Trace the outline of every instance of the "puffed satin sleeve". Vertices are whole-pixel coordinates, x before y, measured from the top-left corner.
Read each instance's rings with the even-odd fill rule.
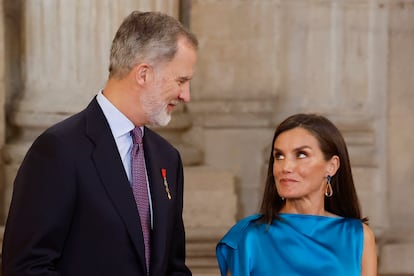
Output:
[[[230,271],[232,275],[242,276],[249,275],[251,269],[250,264],[252,259],[249,255],[251,251],[244,247],[247,245],[239,242],[243,241],[247,228],[251,222],[257,220],[261,215],[252,215],[241,220],[231,228],[228,232],[220,241],[217,245],[216,250],[216,256],[221,275],[223,276],[227,275],[227,272]]]

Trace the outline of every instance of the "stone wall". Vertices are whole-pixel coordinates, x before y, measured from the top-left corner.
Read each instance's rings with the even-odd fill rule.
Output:
[[[95,0],[58,1],[18,1],[6,0],[10,18],[8,27],[21,32],[9,37],[14,43],[8,43],[8,49],[13,57],[16,49],[20,49],[20,58],[9,59],[8,67],[14,71],[16,67],[20,71],[15,73],[18,77],[11,75],[7,85],[13,94],[8,96],[7,109],[8,127],[9,131],[7,144],[3,149],[3,159],[5,163],[5,198],[3,208],[7,209],[10,201],[11,187],[17,168],[29,146],[35,137],[47,127],[84,108],[90,100],[104,84],[107,75],[110,44],[116,30],[123,18],[135,9],[146,10],[159,10],[178,16],[178,0],[158,1],[144,1],[124,0],[116,2]],[[20,86],[11,82],[21,81]],[[21,26],[16,29],[14,22]]]
[[[0,117],[7,114],[7,125],[3,123],[1,127],[8,127],[7,143],[0,137],[0,144],[2,149],[1,168],[6,173],[1,182],[1,211],[4,215],[0,220],[0,238],[3,230],[2,225],[11,200],[13,181],[19,166],[28,148],[39,133],[49,126],[83,109],[103,85],[107,77],[108,63],[110,45],[115,32],[123,18],[133,10],[155,10],[164,12],[179,18],[180,4],[178,0],[150,0],[142,1],[130,0],[112,1],[90,0],[23,1],[3,0],[8,15],[5,19],[8,31],[7,40],[8,55],[6,62],[10,73],[6,82],[8,93],[6,108]],[[236,205],[237,200],[234,189],[234,176],[228,172],[202,165],[203,153],[182,137],[192,125],[192,120],[183,107],[175,115],[170,125],[166,128],[155,129],[179,148],[186,168],[186,185],[184,217],[187,231],[188,262],[196,275],[200,273],[216,273],[214,249],[218,240],[235,221]],[[228,211],[217,219],[221,212],[218,208],[207,208],[210,200],[222,201]],[[222,190],[216,191],[210,183],[213,179],[217,181],[214,186],[226,185]],[[1,86],[0,92],[2,97],[4,90]],[[2,128],[0,134],[5,134]],[[3,44],[0,49],[2,54]]]
[[[4,31],[4,16],[3,5],[0,5],[0,106],[3,107],[5,106],[5,49],[4,36],[5,38]],[[0,149],[4,147],[5,141],[5,115],[4,108],[0,108]],[[4,177],[3,174],[3,168],[4,166],[2,158],[0,158],[0,201],[3,202],[4,200],[4,181],[2,181]],[[4,205],[0,204],[0,223],[1,225],[4,219],[3,210],[3,206]],[[0,246],[1,244],[1,237],[0,239]]]
[[[412,184],[414,177],[414,158],[412,154],[414,150],[412,140],[414,133],[414,111],[413,107],[414,101],[413,89],[414,85],[414,1],[394,1],[389,7],[389,46],[388,77],[387,93],[388,97],[387,146],[388,183],[389,217],[390,225],[383,240],[385,244],[382,249],[380,268],[385,273],[406,273],[414,276],[414,265],[412,261],[414,257],[414,204],[414,190]]]
[[[270,143],[275,126],[286,116],[298,112],[316,112],[324,114],[333,120],[343,132],[349,147],[357,185],[365,214],[371,217],[373,226],[379,233],[388,226],[386,191],[387,187],[386,141],[387,129],[387,85],[388,31],[387,8],[380,5],[371,5],[369,1],[240,1],[236,0],[218,1],[193,1],[191,22],[193,30],[200,35],[200,55],[197,72],[193,84],[193,102],[188,106],[192,115],[200,144],[206,150],[205,161],[208,165],[233,171],[238,176],[241,205],[240,216],[255,212],[261,199],[265,163],[270,153]]]
[[[414,115],[411,107],[414,103],[412,88],[413,61],[412,57],[414,33],[411,28],[414,24],[413,1],[313,1],[309,0],[287,1],[241,1],[237,0],[219,1],[193,0],[191,14],[191,26],[200,38],[200,56],[197,73],[193,82],[193,102],[188,106],[194,122],[193,136],[205,150],[205,163],[213,167],[228,169],[236,174],[239,199],[238,217],[255,212],[261,199],[263,180],[273,129],[280,120],[290,114],[298,112],[316,112],[324,114],[333,120],[342,131],[349,147],[356,185],[362,204],[364,215],[369,216],[371,225],[377,235],[380,258],[380,271],[384,273],[414,273],[414,267],[410,261],[414,256],[413,236],[414,224],[409,218],[414,216],[411,200],[414,190],[409,187],[414,159],[411,154],[414,147],[408,142],[414,131],[411,121]]]
[[[4,110],[6,94],[5,89],[6,86],[5,81],[5,44],[4,21],[5,15],[3,7],[3,3],[0,3],[0,106],[3,108],[0,108],[0,149],[4,148],[5,140],[5,112]],[[4,202],[5,195],[4,168],[4,163],[1,157],[0,160],[0,203]],[[4,226],[3,228],[4,215],[3,204],[0,204],[0,257],[1,259],[1,250],[3,238]],[[0,258],[0,275],[1,276],[1,262]]]
[[[332,119],[342,130],[349,148],[356,183],[364,214],[368,216],[378,239],[381,273],[414,273],[414,268],[410,261],[414,256],[414,206],[410,200],[414,195],[411,185],[414,149],[410,139],[413,134],[414,96],[411,90],[414,85],[414,0],[320,0],[249,0],[186,0],[150,1],[123,0],[117,1],[83,0],[27,1],[3,0],[5,10],[0,9],[0,38],[0,56],[7,55],[0,62],[0,102],[6,106],[0,120],[7,114],[7,123],[0,123],[0,144],[3,156],[0,169],[6,173],[0,185],[1,211],[7,212],[15,173],[30,143],[46,127],[82,109],[103,84],[106,76],[110,42],[122,18],[133,9],[160,10],[182,18],[199,37],[200,45],[199,58],[192,86],[192,102],[176,113],[170,126],[157,130],[175,144],[182,152],[185,165],[186,185],[184,218],[187,227],[189,263],[194,270],[194,275],[217,275],[214,253],[215,243],[236,219],[257,211],[261,199],[265,173],[274,127],[286,116],[299,112],[319,112]]]

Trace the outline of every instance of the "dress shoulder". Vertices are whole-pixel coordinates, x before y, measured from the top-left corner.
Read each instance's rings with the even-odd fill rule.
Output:
[[[216,247],[216,255],[221,275],[223,276],[227,275],[227,271],[231,271],[232,275],[248,275],[248,262],[243,261],[244,258],[239,254],[243,253],[239,249],[240,243],[243,242],[244,238],[253,224],[259,219],[260,219],[262,215],[256,214],[244,218],[237,222],[225,235],[219,242]]]
[[[237,222],[226,234],[220,241],[219,244],[225,244],[230,247],[234,249],[236,249],[240,241],[244,236],[250,225],[262,217],[263,216],[259,214],[255,214],[244,218]]]

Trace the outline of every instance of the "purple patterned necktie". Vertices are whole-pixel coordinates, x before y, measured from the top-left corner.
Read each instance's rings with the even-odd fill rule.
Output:
[[[132,188],[134,196],[137,206],[141,222],[143,234],[145,249],[145,255],[147,270],[149,273],[150,255],[150,211],[148,191],[146,177],[146,172],[145,167],[143,146],[142,141],[142,132],[140,127],[135,127],[131,132],[133,143],[131,155]]]

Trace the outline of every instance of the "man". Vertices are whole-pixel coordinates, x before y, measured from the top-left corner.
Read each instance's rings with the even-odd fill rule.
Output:
[[[192,275],[185,263],[185,237],[182,217],[183,197],[183,169],[179,152],[156,133],[144,126],[148,124],[164,126],[168,123],[175,105],[190,100],[189,83],[193,75],[196,59],[197,39],[174,18],[160,13],[136,11],[130,14],[121,25],[112,43],[108,81],[105,86],[83,111],[51,127],[38,137],[29,150],[16,176],[12,200],[5,231],[3,250],[3,276],[18,275],[114,275],[118,276],[139,275]],[[143,135],[142,142],[136,137]]]

